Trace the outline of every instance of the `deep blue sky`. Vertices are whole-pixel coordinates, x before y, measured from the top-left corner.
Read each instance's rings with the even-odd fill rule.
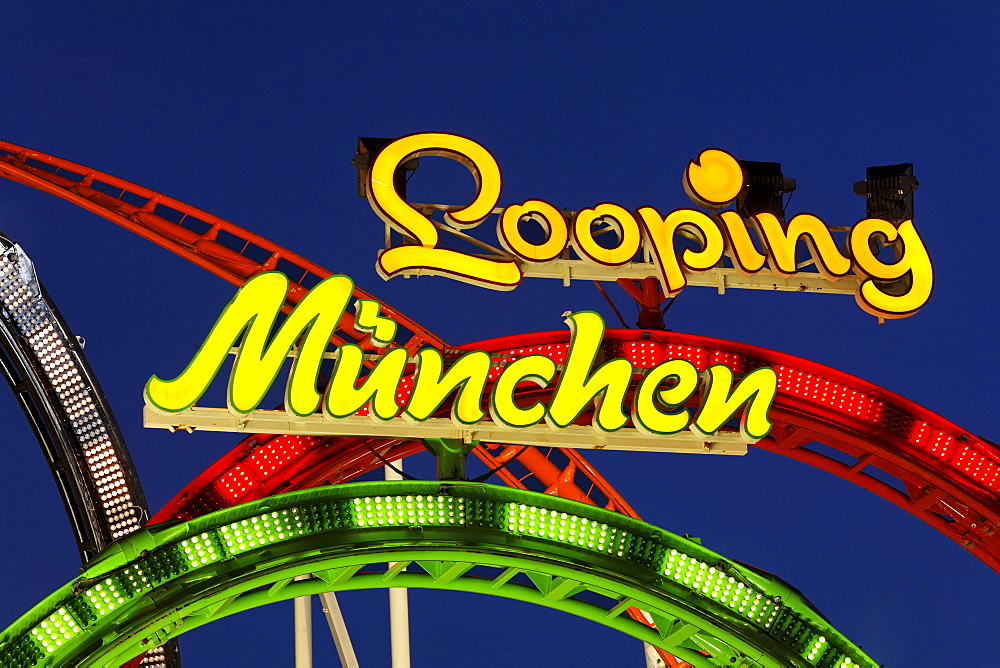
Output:
[[[851,224],[865,213],[851,187],[869,165],[914,162],[917,178],[916,221],[935,263],[938,284],[930,304],[915,317],[878,326],[847,297],[688,289],[668,315],[671,329],[752,343],[812,359],[885,386],[990,439],[1000,438],[996,385],[997,265],[1000,243],[995,220],[997,74],[996,35],[1000,11],[989,3],[698,3],[697,8],[671,9],[664,3],[525,3],[490,12],[473,3],[333,3],[321,10],[275,3],[59,3],[7,9],[0,48],[0,137],[129,179],[227,218],[350,277],[453,343],[559,327],[565,310],[596,309],[611,317],[596,289],[533,280],[506,294],[434,278],[381,282],[373,267],[383,228],[366,203],[355,197],[354,138],[436,130],[469,135],[493,150],[505,174],[504,204],[537,196],[569,209],[606,201],[668,209],[685,205],[680,170],[704,147],[723,147],[742,159],[779,161],[799,185],[789,209],[816,213],[832,224]],[[839,628],[886,666],[993,664],[999,577],[957,545],[886,501],[809,467],[752,449],[743,459],[597,452],[591,458],[646,519],[666,529],[701,536],[708,547],[778,574],[809,596]],[[62,201],[5,181],[0,184],[0,227],[25,248],[71,326],[88,341],[86,352],[116,410],[152,506],[157,507],[236,442],[235,435],[173,435],[141,428],[141,389],[149,375],[179,372],[233,291],[232,287],[141,239]],[[639,643],[584,621],[524,605],[460,595],[414,592],[414,666],[643,665]],[[0,485],[4,563],[1,627],[77,573],[77,555],[50,476],[15,401],[0,395],[7,469]],[[187,666],[291,665],[291,603],[227,619],[181,638]],[[387,666],[384,591],[342,596],[363,666]],[[417,200],[448,201],[449,168],[430,161],[412,181]],[[318,634],[317,656],[332,655],[331,643]],[[428,458],[406,466],[430,476]]]

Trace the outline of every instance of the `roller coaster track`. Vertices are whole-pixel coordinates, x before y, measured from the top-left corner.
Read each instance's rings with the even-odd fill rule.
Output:
[[[4,308],[0,315],[1,347],[0,364],[41,444],[71,520],[81,559],[85,564],[114,540],[140,528],[147,518],[149,510],[133,465],[117,423],[99,385],[82,352],[80,344],[37,279],[31,261],[17,245],[0,237],[0,290]]]

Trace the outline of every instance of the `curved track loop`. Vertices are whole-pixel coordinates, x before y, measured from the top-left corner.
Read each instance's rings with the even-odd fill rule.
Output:
[[[779,390],[770,413],[774,426],[771,437],[756,443],[757,447],[796,459],[838,476],[891,501],[962,545],[994,570],[1000,572],[1000,451],[994,443],[971,435],[953,423],[908,400],[871,383],[817,363],[759,347],[694,335],[640,330],[606,330],[604,348],[605,359],[624,357],[638,369],[651,368],[670,358],[685,358],[700,369],[721,362],[741,374],[766,365],[778,371]],[[245,443],[225,456],[184,490],[153,519],[186,518],[222,507],[228,495],[235,495],[230,504],[258,498],[255,483],[267,479],[261,490],[266,493],[349,479],[382,464],[372,452],[374,442],[364,439],[327,439],[285,436],[250,449]],[[534,467],[535,488],[595,503],[599,494],[611,489],[573,450],[564,450],[569,462],[562,469],[548,460],[523,462]],[[529,354],[548,354],[561,363],[568,347],[568,330],[515,336],[464,345],[461,349],[484,350],[513,358]],[[390,444],[382,457],[395,459],[418,449],[412,445]],[[483,458],[489,465],[512,457],[522,448],[509,445],[497,456]],[[505,483],[526,486],[507,468]],[[582,474],[587,483],[576,484],[573,473]],[[313,451],[323,447],[331,448],[326,454]],[[532,389],[532,396],[543,396],[544,392]],[[627,507],[618,510],[634,516]]]
[[[697,666],[764,668],[822,666],[842,668],[877,664],[838,632],[801,593],[777,577],[739,564],[687,539],[623,515],[555,497],[477,483],[431,481],[337,485],[272,497],[182,523],[146,529],[110,547],[78,578],[56,591],[0,635],[0,662],[12,668],[28,668],[54,660],[62,665],[115,665],[152,644],[233,613],[272,602],[323,591],[397,586],[453,589],[508,597],[558,609],[610,626],[677,655]],[[658,621],[655,630],[622,614],[631,604],[640,606]],[[316,578],[296,581],[295,577],[312,573]],[[385,571],[386,560],[398,562]]]
[[[95,169],[8,142],[0,141],[0,176],[64,199],[112,222],[196,264],[236,286],[241,286],[253,276],[265,271],[278,270],[286,274],[291,285],[283,312],[289,312],[313,285],[333,273],[303,257],[235,224],[163,194]],[[553,466],[537,448],[528,447],[522,456],[527,466],[538,465],[525,476],[552,481],[545,486],[552,493],[586,501],[588,497],[571,480],[573,469],[591,472],[590,490],[598,490],[607,507],[638,517],[624,499],[579,455],[553,478]],[[400,312],[378,300],[384,313],[400,325],[400,339],[409,331],[409,337],[403,345],[411,354],[424,345],[445,349],[445,342]],[[353,314],[346,311],[331,342],[336,345],[350,341],[374,353],[369,337],[359,336],[353,325]],[[475,454],[493,467],[499,464],[483,447],[476,447]],[[662,651],[657,652],[669,668],[684,666]],[[395,442],[374,440],[368,443],[372,448],[392,449]],[[355,286],[354,298],[376,299]],[[257,437],[243,440],[237,449],[248,449]],[[525,487],[508,474],[501,478],[518,487]],[[640,611],[629,610],[636,619],[642,619]],[[263,436],[268,440],[281,437]]]

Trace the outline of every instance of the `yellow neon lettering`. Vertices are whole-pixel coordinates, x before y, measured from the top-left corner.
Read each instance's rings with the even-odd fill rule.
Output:
[[[316,388],[319,367],[330,338],[346,308],[353,291],[353,283],[346,276],[332,276],[320,282],[298,304],[273,336],[268,336],[275,324],[287,293],[288,279],[278,272],[267,272],[254,277],[243,286],[225,308],[206,339],[186,369],[173,380],[165,381],[154,375],[146,384],[145,395],[149,405],[163,412],[180,412],[195,404],[206,390],[239,337],[243,333],[243,342],[233,364],[229,385],[228,404],[230,411],[237,415],[246,414],[257,408],[276,377],[295,342],[305,333],[304,341],[296,356],[286,385],[285,404],[290,415],[303,416],[313,413],[318,407],[321,397]]]
[[[332,419],[344,418],[354,415],[366,404],[370,403],[370,416],[374,419],[385,421],[394,418],[399,411],[399,406],[396,402],[396,392],[407,363],[408,356],[405,348],[395,348],[379,358],[374,367],[364,378],[360,386],[356,386],[364,363],[364,352],[358,345],[345,344],[338,347],[338,355],[333,374],[327,388],[323,409],[326,416]]]
[[[380,348],[387,346],[394,340],[398,327],[397,323],[390,318],[381,315],[381,306],[378,301],[369,299],[360,299],[355,302],[355,328],[359,331],[370,334],[370,339],[373,345]]]
[[[677,408],[687,401],[698,388],[699,376],[696,367],[689,361],[682,359],[674,359],[660,364],[654,368],[644,377],[635,393],[633,409],[633,424],[639,431],[648,435],[668,435],[677,433],[687,428],[691,420],[691,411],[684,408],[670,412],[663,411],[660,407]],[[675,379],[675,385],[662,389],[657,388],[668,379]]]
[[[712,365],[705,373],[705,387],[703,391],[702,406],[690,429],[704,438],[714,434],[745,404],[740,424],[740,432],[744,440],[751,442],[761,439],[769,433],[772,424],[767,415],[777,390],[777,373],[769,367],[759,368],[748,374],[733,388],[734,372],[725,365]]]
[[[525,408],[518,406],[513,397],[518,385],[525,382],[533,382],[542,388],[554,378],[557,369],[555,362],[549,357],[542,355],[531,355],[515,360],[507,365],[494,384],[490,402],[490,413],[492,421],[500,427],[521,428],[532,426],[542,421],[545,415],[544,405],[538,400],[530,406]]]
[[[629,263],[634,259],[641,246],[641,234],[635,218],[625,209],[615,204],[601,203],[594,207],[579,211],[573,225],[575,247],[583,258],[602,265],[619,266]],[[606,248],[600,245],[594,237],[593,224],[599,221],[609,224],[618,235],[618,244],[612,248]]]
[[[710,209],[720,209],[737,197],[744,184],[744,172],[738,161],[731,155],[719,149],[708,149],[701,152],[697,158],[689,163],[684,173],[683,184],[686,193],[696,203]]]
[[[447,133],[421,133],[400,138],[387,146],[379,153],[369,171],[367,193],[368,201],[377,214],[388,224],[416,240],[417,246],[405,245],[382,250],[377,261],[377,271],[386,279],[398,274],[425,269],[424,273],[447,275],[468,282],[490,286],[513,288],[521,278],[521,271],[514,262],[490,260],[455,251],[438,248],[439,234],[434,222],[404,200],[396,190],[393,181],[394,172],[406,160],[415,156],[440,156],[456,160],[468,168],[475,178],[478,192],[472,202],[447,214],[446,219],[458,226],[475,226],[489,215],[499,200],[502,183],[499,165],[489,151],[471,139]]]
[[[548,410],[548,423],[554,428],[563,428],[573,423],[589,404],[595,403],[596,409],[591,423],[597,431],[608,433],[618,430],[626,424],[628,419],[623,410],[623,405],[631,377],[632,367],[628,360],[620,358],[606,362],[591,374],[591,370],[603,339],[604,325],[601,316],[593,312],[579,312],[567,316],[566,321],[572,331],[570,348],[566,363]]]
[[[752,217],[751,221],[767,249],[769,268],[774,275],[786,277],[798,272],[796,253],[796,247],[800,238],[805,242],[820,274],[827,280],[835,280],[844,276],[850,271],[851,261],[840,253],[828,228],[822,220],[810,214],[798,214],[788,222],[787,230],[783,229],[781,222],[771,213],[761,212]]]
[[[394,275],[410,273],[429,275],[441,275],[484,287],[500,290],[510,290],[516,287],[524,275],[515,261],[501,262],[477,258],[455,250],[436,248],[431,249],[419,246],[403,245],[381,251],[377,263],[377,271],[386,280]]]
[[[841,253],[828,226],[817,216],[804,213],[792,217],[786,225],[765,211],[746,220],[735,210],[720,211],[735,201],[745,187],[747,176],[740,162],[722,149],[704,149],[684,170],[683,187],[694,203],[712,210],[712,216],[692,209],[678,209],[664,217],[653,207],[641,207],[633,213],[617,204],[605,202],[580,211],[572,222],[572,236],[564,214],[544,200],[532,199],[502,209],[497,225],[497,238],[512,258],[497,260],[439,247],[439,224],[404,200],[396,190],[392,179],[397,168],[412,156],[436,155],[454,159],[467,167],[476,180],[477,193],[472,202],[445,214],[446,222],[455,227],[476,226],[496,209],[502,184],[499,165],[489,151],[471,139],[447,133],[421,133],[397,139],[377,155],[369,172],[368,199],[379,216],[414,242],[382,250],[375,267],[385,279],[400,274],[441,275],[493,289],[510,290],[517,286],[524,276],[523,264],[553,262],[560,258],[570,240],[582,260],[610,267],[631,264],[647,243],[645,254],[656,263],[664,292],[673,297],[687,285],[687,274],[719,268],[723,255],[729,255],[736,271],[749,278],[768,266],[772,274],[786,279],[799,273],[798,244],[803,241],[820,276],[829,282],[847,276],[853,268],[863,282],[856,298],[864,310],[881,317],[905,317],[921,307],[931,295],[933,274],[927,254],[911,223],[902,225],[890,243],[900,248],[918,246],[916,250],[892,264],[882,263],[856,241],[858,258]],[[595,222],[607,223],[617,235],[617,245],[610,248],[598,243],[593,227]],[[520,224],[528,219],[542,226],[546,239],[538,244],[524,237]],[[701,245],[677,249],[677,233]],[[889,279],[877,278],[879,272],[889,275],[900,272],[904,275]]]
[[[353,293],[353,283],[345,276],[334,276],[316,284],[271,336],[288,290],[288,279],[274,271],[252,278],[231,300],[185,371],[169,382],[153,376],[145,387],[146,402],[160,412],[183,412],[202,396],[237,340],[243,338],[229,379],[229,410],[241,416],[257,408],[296,342],[301,342],[286,384],[286,408],[292,416],[310,415],[322,405],[323,415],[332,420],[350,417],[367,405],[372,420],[391,421],[401,410],[397,390],[410,361],[404,348],[394,348],[380,357],[370,372],[364,375],[365,351],[354,343],[339,345],[333,373],[323,398],[316,392],[320,362]],[[549,356],[531,355],[511,361],[499,374],[491,392],[489,408],[494,423],[509,428],[527,428],[544,419],[554,430],[570,426],[593,404],[592,427],[601,433],[612,433],[629,423],[624,404],[634,372],[630,361],[620,357],[593,368],[604,340],[604,320],[594,312],[579,312],[565,318],[572,335],[566,362],[547,410],[541,400],[522,406],[515,399],[519,386],[531,383],[544,387],[553,381],[559,368]],[[418,351],[411,395],[402,416],[417,423],[433,417],[451,395],[451,420],[458,425],[473,425],[484,419],[483,394],[493,363],[486,351],[467,352],[446,369],[442,352],[431,348]],[[745,403],[741,429],[747,440],[758,440],[771,429],[766,415],[776,390],[776,376],[771,368],[751,372],[733,389],[733,371],[720,364],[708,369],[702,407],[690,429],[705,436],[716,432]],[[647,374],[636,389],[631,414],[636,428],[646,434],[673,434],[683,429],[690,420],[690,411],[682,406],[694,392],[699,377],[692,363],[677,358],[660,364]],[[359,319],[376,330],[386,319],[358,301]]]
[[[750,276],[760,271],[765,265],[767,257],[758,250],[750,234],[743,218],[735,211],[727,210],[717,214],[722,223],[733,263],[738,272],[745,276]]]
[[[721,259],[725,249],[725,242],[718,225],[707,215],[699,211],[691,209],[681,209],[670,212],[665,218],[653,207],[642,207],[637,211],[645,229],[647,237],[654,246],[653,257],[660,271],[664,290],[669,295],[677,294],[688,284],[682,266],[691,271],[703,271],[715,266]],[[685,248],[679,261],[674,244],[675,233],[681,228],[687,230],[702,247],[698,250]]]
[[[458,388],[458,395],[452,402],[452,420],[458,424],[471,425],[480,421],[486,416],[481,407],[481,400],[491,365],[488,353],[481,351],[466,353],[449,367],[443,375],[444,360],[440,351],[433,349],[422,349],[417,354],[417,369],[411,397],[402,416],[414,422],[421,422],[431,417],[450,394]]]
[[[540,200],[528,200],[520,204],[510,205],[503,210],[498,225],[498,238],[505,249],[515,255],[529,261],[538,262],[552,261],[562,253],[568,243],[568,226],[562,214],[550,203]],[[541,244],[534,244],[524,239],[520,232],[519,222],[527,216],[540,223],[546,234],[546,241]]]
[[[867,312],[878,317],[889,318],[900,318],[910,315],[922,307],[929,299],[933,290],[934,276],[931,260],[923,243],[911,220],[903,221],[897,229],[891,222],[879,219],[864,219],[856,224],[850,232],[849,245],[857,272],[867,277],[860,285],[856,297],[859,306]],[[882,239],[897,248],[898,261],[891,264],[884,263],[872,254],[871,243],[873,237]],[[901,295],[887,286],[881,286],[874,281],[895,281]],[[910,277],[908,285],[904,280],[908,273]]]

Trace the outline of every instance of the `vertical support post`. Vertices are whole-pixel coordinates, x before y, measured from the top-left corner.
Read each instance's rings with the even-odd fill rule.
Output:
[[[390,631],[391,653],[391,668],[410,668],[410,648],[408,602],[408,592],[406,588],[392,587],[388,589],[389,598]],[[385,474],[385,480],[403,480],[402,475],[386,465]],[[389,562],[389,568],[393,566],[396,562]]]
[[[296,597],[293,601],[294,634],[295,640],[295,668],[312,668],[312,632],[311,599],[310,595],[302,597]],[[309,574],[295,577],[296,580],[309,579]]]
[[[660,330],[664,329],[664,310],[662,306],[665,296],[660,287],[658,279],[654,278],[645,278],[638,281],[627,279],[618,279],[617,283],[636,301],[641,308],[636,325],[642,329],[653,329]]]
[[[645,664],[646,668],[664,668],[665,664],[662,658],[658,655],[654,646],[644,642],[643,645],[645,660]]]
[[[431,438],[423,440],[424,446],[435,455],[437,466],[438,480],[467,480],[465,471],[468,454],[477,446],[478,441],[467,441],[459,439],[446,439]]]

